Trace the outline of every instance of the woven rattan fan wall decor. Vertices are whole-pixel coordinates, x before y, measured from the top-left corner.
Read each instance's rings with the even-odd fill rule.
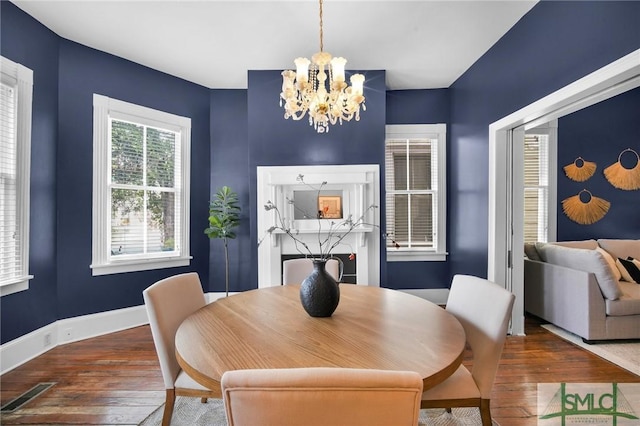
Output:
[[[604,169],[604,174],[609,183],[618,189],[627,190],[635,190],[640,189],[640,157],[636,151],[630,148],[627,148],[620,153],[618,157],[618,161]],[[634,167],[630,168],[626,168],[621,162],[622,156],[626,153],[633,153],[636,157],[636,162]]]
[[[576,195],[569,197],[562,201],[563,212],[572,220],[577,223],[585,225],[592,224],[603,218],[607,213],[610,207],[610,202],[601,198],[593,196],[590,191],[584,189]],[[588,202],[583,202],[581,198],[582,194],[588,194],[589,198]]]
[[[582,157],[578,157],[570,164],[563,167],[565,173],[568,178],[574,181],[581,182],[585,181],[594,175],[597,167],[596,163],[584,160]]]

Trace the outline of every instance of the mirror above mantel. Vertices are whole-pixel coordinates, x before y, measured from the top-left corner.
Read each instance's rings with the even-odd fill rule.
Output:
[[[306,190],[293,190],[294,220],[340,219],[344,219],[343,212],[343,189],[330,190],[324,189],[319,190],[310,189]]]

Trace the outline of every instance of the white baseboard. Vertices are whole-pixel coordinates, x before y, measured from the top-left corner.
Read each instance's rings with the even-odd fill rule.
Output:
[[[3,374],[60,345],[78,341],[148,324],[148,318],[144,305],[59,320],[4,344],[0,346],[0,374]],[[209,303],[225,296],[225,293],[208,293],[204,295]]]
[[[415,295],[439,305],[445,305],[448,298],[449,292],[449,288],[440,288],[436,289],[402,289],[398,291],[400,291]]]
[[[114,310],[99,313],[59,320],[56,322],[57,330],[57,344],[64,344],[78,341],[146,324],[148,324],[148,318],[144,305]]]
[[[3,374],[24,363],[40,355],[57,346],[57,324],[53,323],[48,325],[4,344],[0,346],[0,374]]]

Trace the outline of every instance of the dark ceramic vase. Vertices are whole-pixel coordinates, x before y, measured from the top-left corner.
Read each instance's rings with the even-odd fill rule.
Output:
[[[338,306],[340,295],[339,286],[335,279],[325,270],[326,260],[313,260],[313,272],[302,282],[300,290],[300,297],[303,307],[308,314],[313,317],[330,317]]]

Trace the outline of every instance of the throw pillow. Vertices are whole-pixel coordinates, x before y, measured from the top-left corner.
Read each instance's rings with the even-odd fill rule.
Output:
[[[636,283],[640,283],[640,270],[632,261],[619,258],[616,260],[616,264],[621,274],[624,281]]]
[[[631,262],[637,269],[638,267],[638,271],[640,271],[640,259],[634,259],[633,257],[629,256],[628,258],[627,256],[627,261]],[[640,281],[636,280],[636,283],[640,284]]]
[[[542,260],[536,248],[534,243],[525,243],[524,247],[524,251],[527,258],[531,260],[537,261],[541,261]]]
[[[616,265],[616,262],[612,256],[605,250],[600,247],[599,247],[595,250],[600,253],[606,261],[609,266],[610,269],[616,279],[616,280],[620,281],[622,278],[622,276]]]

